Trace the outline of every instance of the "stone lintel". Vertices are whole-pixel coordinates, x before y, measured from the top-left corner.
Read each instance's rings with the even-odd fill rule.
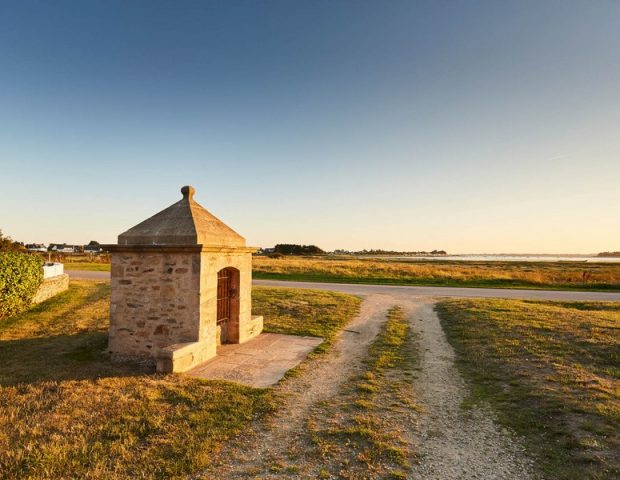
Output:
[[[257,251],[258,247],[227,247],[203,245],[167,245],[163,244],[159,245],[148,244],[142,245],[138,244],[134,245],[104,244],[106,245],[101,245],[102,249],[111,253],[135,252],[144,253],[154,252],[171,253],[198,253],[202,252],[223,253],[253,253]]]

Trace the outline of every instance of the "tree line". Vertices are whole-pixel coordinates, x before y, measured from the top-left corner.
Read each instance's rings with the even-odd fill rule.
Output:
[[[322,249],[315,245],[309,245],[287,244],[277,244],[274,248],[274,252],[285,255],[312,255],[323,254],[325,253]]]

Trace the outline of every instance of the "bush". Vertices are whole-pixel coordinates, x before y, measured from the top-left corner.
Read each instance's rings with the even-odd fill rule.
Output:
[[[34,296],[43,279],[43,260],[40,256],[13,252],[0,252],[0,320],[9,316],[14,315],[23,311],[29,307]]]
[[[287,255],[311,255],[324,254],[325,252],[321,249],[315,245],[308,245],[286,244],[278,244],[274,246],[275,253]]]

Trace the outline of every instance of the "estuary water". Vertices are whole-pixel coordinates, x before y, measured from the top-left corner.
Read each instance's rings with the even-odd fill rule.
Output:
[[[357,258],[368,258],[387,259],[404,261],[431,260],[443,261],[447,260],[458,261],[504,261],[527,262],[567,262],[590,263],[620,263],[620,257],[599,257],[592,255],[538,255],[534,254],[530,255],[524,254],[463,254],[461,255],[431,256],[361,256]]]

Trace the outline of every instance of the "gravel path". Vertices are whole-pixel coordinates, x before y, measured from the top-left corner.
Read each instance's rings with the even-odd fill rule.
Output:
[[[450,479],[524,479],[533,478],[531,462],[524,453],[524,449],[515,438],[494,422],[492,412],[481,408],[464,411],[460,406],[467,393],[467,388],[454,364],[454,352],[447,340],[434,309],[434,302],[428,299],[408,303],[404,305],[411,313],[413,330],[418,334],[421,357],[420,373],[414,384],[414,395],[424,410],[418,421],[417,446],[420,462],[414,469],[413,478],[445,480]]]
[[[337,395],[343,382],[360,371],[362,360],[365,356],[368,346],[377,334],[381,325],[386,319],[387,310],[394,304],[391,296],[376,295],[364,300],[360,313],[341,333],[329,354],[307,362],[303,368],[302,375],[290,378],[277,387],[278,391],[284,395],[284,402],[266,425],[257,422],[248,437],[237,439],[234,446],[225,449],[217,456],[209,469],[196,477],[205,479],[218,478],[234,479],[239,478],[307,478],[300,474],[286,473],[275,467],[287,463],[287,459],[292,456],[299,458],[309,446],[305,426],[311,407],[322,401],[327,401]]]

